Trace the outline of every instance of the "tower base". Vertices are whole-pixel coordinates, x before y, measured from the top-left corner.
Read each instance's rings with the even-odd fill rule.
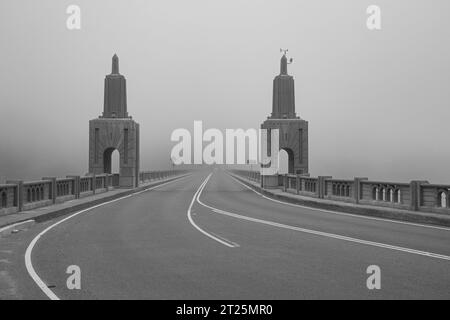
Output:
[[[261,125],[261,129],[266,129],[268,133],[267,136],[269,140],[271,135],[269,133],[271,129],[279,129],[279,148],[286,151],[289,157],[289,164],[288,172],[291,174],[305,174],[309,172],[308,161],[308,122],[299,118],[289,119],[277,119],[269,118]],[[270,139],[268,142],[268,146],[270,146]]]
[[[89,173],[94,174],[111,173],[111,158],[113,151],[118,150],[120,157],[119,187],[132,188],[139,186],[139,124],[130,118],[98,118],[89,121]]]

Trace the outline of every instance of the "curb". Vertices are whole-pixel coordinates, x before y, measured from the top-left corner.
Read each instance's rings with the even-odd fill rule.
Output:
[[[46,213],[35,217],[19,219],[15,221],[1,225],[0,224],[0,228],[7,227],[19,223],[27,221],[33,220],[37,223],[39,223],[55,219],[56,218],[64,216],[74,212],[84,210],[102,203],[117,199],[125,196],[129,195],[155,187],[161,184],[166,183],[180,179],[190,175],[190,174],[185,175],[179,176],[165,180],[158,181],[152,184],[135,188],[130,190],[125,190],[122,192],[99,199],[95,199],[87,202],[78,204],[68,207]]]
[[[293,204],[300,205],[314,209],[320,209],[365,216],[401,221],[437,226],[450,227],[450,217],[440,217],[436,215],[415,213],[405,210],[392,211],[385,208],[369,208],[356,205],[343,205],[332,203],[327,203],[316,200],[297,199],[278,194],[275,194],[267,190],[253,184],[241,177],[234,174],[229,174],[249,187],[270,198]]]

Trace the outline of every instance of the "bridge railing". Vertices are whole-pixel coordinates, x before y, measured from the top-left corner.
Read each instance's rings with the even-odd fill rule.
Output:
[[[53,193],[52,192],[52,181],[38,180],[40,181],[29,181],[23,183],[23,198],[22,205],[25,210],[29,210],[40,207],[52,204]]]
[[[18,192],[19,188],[17,184],[10,182],[12,183],[1,184],[0,187],[0,212],[7,213],[5,214],[10,213],[14,212],[14,211],[17,206]]]
[[[301,175],[286,174],[282,175],[278,175],[278,188],[285,192],[297,194],[303,196],[335,201],[367,205],[442,214],[450,214],[450,185],[431,184],[426,181],[412,181],[408,183],[401,182],[369,181],[368,178],[360,177],[356,177],[352,180],[348,179],[334,179],[330,176],[325,176],[311,177],[308,175]],[[256,171],[242,170],[231,170],[231,172],[249,180],[257,183],[262,186],[260,173]]]
[[[449,213],[450,209],[450,185],[428,184],[424,183],[419,185],[419,192],[420,196],[418,206],[420,211],[428,211],[438,213]]]
[[[230,170],[233,172],[238,175],[246,178],[252,181],[259,182],[261,178],[260,172],[259,171],[241,170],[235,169],[237,170]]]
[[[41,180],[31,181],[22,181],[12,180],[8,181],[4,184],[0,184],[0,215],[9,214],[43,207],[67,201],[86,197],[101,193],[107,192],[119,186],[119,174],[90,174],[85,176],[68,176],[64,178],[49,177],[45,177]],[[188,170],[170,170],[168,171],[147,171],[139,173],[139,177],[140,183],[144,183],[168,178],[183,174]]]
[[[165,171],[148,171],[140,172],[139,175],[139,181],[144,183],[146,182],[150,182],[156,180],[166,179],[175,176],[183,174],[187,172],[187,170],[169,170]]]

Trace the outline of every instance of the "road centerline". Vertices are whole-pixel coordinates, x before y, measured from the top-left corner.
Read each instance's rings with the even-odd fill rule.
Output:
[[[236,243],[222,237],[220,237],[211,233],[206,231],[196,224],[192,217],[192,209],[193,205],[197,202],[199,197],[206,185],[213,173],[210,173],[202,183],[195,193],[189,206],[187,212],[187,216],[189,221],[193,227],[206,236],[230,248],[235,248],[240,246]]]

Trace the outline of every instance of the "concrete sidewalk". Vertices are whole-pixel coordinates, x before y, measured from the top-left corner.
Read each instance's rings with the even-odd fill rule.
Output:
[[[0,228],[23,222],[30,220],[37,222],[42,222],[72,213],[78,211],[106,202],[128,195],[154,187],[162,184],[168,182],[183,178],[191,174],[186,174],[178,176],[172,177],[166,179],[153,181],[143,184],[137,188],[133,189],[116,189],[106,192],[86,197],[80,199],[76,199],[53,205],[32,210],[1,216],[0,217]]]
[[[230,172],[230,175],[256,191],[268,197],[273,199],[316,209],[327,210],[351,214],[367,216],[422,224],[450,227],[450,216],[442,214],[428,213],[406,210],[384,207],[378,207],[374,206],[335,201],[326,199],[322,199],[307,197],[288,192],[284,192],[280,189],[262,189],[259,183],[253,182]]]

